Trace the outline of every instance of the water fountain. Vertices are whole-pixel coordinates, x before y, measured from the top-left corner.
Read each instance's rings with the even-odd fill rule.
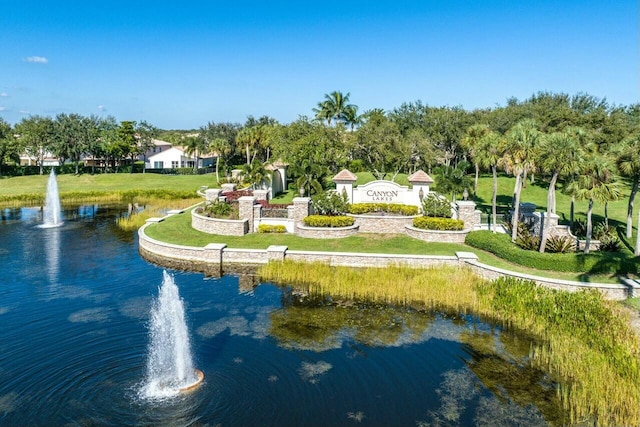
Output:
[[[46,197],[43,214],[43,221],[42,228],[60,227],[63,223],[61,213],[61,206],[59,196],[56,176],[53,167],[49,176],[47,187]]]
[[[163,281],[159,291],[159,296],[154,302],[151,310],[150,327],[150,340],[147,365],[147,375],[142,390],[142,394],[144,398],[158,399],[175,396],[179,394],[196,388],[205,379],[202,371],[194,369],[191,356],[190,341],[185,319],[184,306],[177,287],[172,276],[163,270]]]

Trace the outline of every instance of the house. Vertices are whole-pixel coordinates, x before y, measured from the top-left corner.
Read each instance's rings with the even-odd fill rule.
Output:
[[[195,168],[196,156],[192,154],[187,154],[185,146],[174,146],[169,142],[153,139],[154,146],[147,151],[141,160],[145,160],[146,168],[153,169],[166,169],[189,168]],[[198,168],[204,168],[209,167],[215,164],[216,153],[209,153],[205,154],[201,154],[198,160]]]

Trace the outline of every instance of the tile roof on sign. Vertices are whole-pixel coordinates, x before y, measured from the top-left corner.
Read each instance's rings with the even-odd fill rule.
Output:
[[[434,180],[427,174],[423,171],[419,170],[414,173],[408,177],[408,181],[411,183],[434,183]]]
[[[343,169],[343,170],[333,177],[333,181],[355,181],[357,180],[357,176],[348,170],[347,169]]]

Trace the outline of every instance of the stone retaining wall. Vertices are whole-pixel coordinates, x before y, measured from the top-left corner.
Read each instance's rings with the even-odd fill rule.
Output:
[[[399,234],[405,233],[405,226],[412,226],[414,218],[422,215],[408,216],[378,215],[359,215],[349,214],[347,215],[355,219],[354,225],[359,226],[359,232],[368,233]]]
[[[429,242],[463,243],[464,243],[467,235],[472,230],[470,229],[458,231],[449,231],[431,230],[421,229],[411,226],[406,226],[405,231],[407,235],[413,238],[424,241]]]
[[[346,227],[337,227],[333,228],[329,227],[310,227],[299,224],[296,227],[296,235],[307,238],[325,239],[334,238],[345,238],[354,235],[358,233],[358,226],[354,225]]]
[[[211,234],[235,236],[242,236],[248,233],[249,229],[249,223],[248,219],[236,220],[232,220],[213,218],[207,217],[196,213],[196,208],[191,212],[192,218],[192,227],[196,230]]]
[[[632,286],[628,284],[609,284],[577,282],[534,276],[510,271],[482,264],[473,252],[459,252],[454,256],[440,256],[352,253],[305,251],[289,251],[286,246],[271,246],[266,249],[228,249],[225,244],[213,243],[203,247],[194,247],[174,245],[151,239],[144,232],[149,223],[161,221],[163,219],[153,219],[139,229],[139,247],[141,255],[150,261],[173,267],[209,272],[228,270],[227,266],[242,265],[261,265],[273,260],[281,261],[288,260],[307,262],[324,262],[336,266],[365,267],[383,267],[391,265],[399,265],[420,268],[437,265],[454,265],[470,268],[480,276],[491,280],[500,277],[513,277],[532,281],[546,287],[568,291],[574,291],[582,289],[595,289],[603,293],[606,298],[620,300],[640,295],[640,285]]]

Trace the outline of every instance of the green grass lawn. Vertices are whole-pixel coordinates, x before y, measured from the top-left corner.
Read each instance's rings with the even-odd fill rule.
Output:
[[[489,265],[522,273],[575,281],[585,281],[584,276],[579,274],[546,271],[523,267],[503,260],[491,254],[463,244],[432,242],[425,242],[402,235],[361,234],[340,239],[320,239],[304,238],[289,234],[267,234],[251,233],[244,236],[225,236],[208,234],[195,230],[191,227],[190,210],[181,214],[172,216],[160,223],[150,225],[146,230],[150,238],[179,245],[203,247],[210,243],[224,243],[230,248],[266,249],[269,245],[285,245],[291,250],[325,251],[336,252],[354,252],[453,256],[458,251],[475,252],[478,256],[480,261]],[[593,275],[588,278],[589,282],[618,283],[617,277],[605,275]]]

